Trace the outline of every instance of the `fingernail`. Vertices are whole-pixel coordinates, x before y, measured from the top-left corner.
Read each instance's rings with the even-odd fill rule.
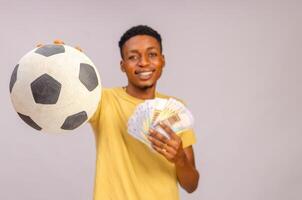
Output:
[[[64,42],[62,40],[58,39],[56,39],[56,41],[55,39],[53,43],[55,44],[59,44],[60,45],[64,44]]]

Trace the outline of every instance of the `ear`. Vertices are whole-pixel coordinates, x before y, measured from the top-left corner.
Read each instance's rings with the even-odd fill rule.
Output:
[[[166,67],[165,66],[165,56],[166,55],[162,54],[162,58],[163,62],[162,68]]]
[[[125,72],[124,63],[122,59],[120,62],[120,68],[122,72]]]

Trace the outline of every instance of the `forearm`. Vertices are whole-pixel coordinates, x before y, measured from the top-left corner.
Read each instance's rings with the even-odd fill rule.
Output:
[[[150,134],[147,139],[152,143],[152,147],[159,153],[165,157],[166,159],[175,164],[177,177],[179,183],[187,192],[191,193],[195,191],[197,187],[199,178],[199,174],[195,167],[193,147],[189,146],[184,149],[183,147],[181,138],[167,125],[162,123],[160,125],[170,137],[170,139],[168,139],[158,132],[150,128]]]
[[[189,161],[185,155],[185,159],[183,161],[176,164],[175,163],[177,177],[180,184],[188,193],[191,193],[195,191],[198,185],[199,178],[199,174],[197,170]]]

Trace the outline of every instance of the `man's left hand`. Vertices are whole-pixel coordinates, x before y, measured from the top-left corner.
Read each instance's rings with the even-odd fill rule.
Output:
[[[161,134],[157,131],[153,129],[150,129],[148,139],[151,143],[152,147],[159,153],[163,155],[166,159],[173,163],[177,165],[183,165],[186,159],[186,155],[182,146],[182,141],[180,137],[167,125],[163,123],[160,123],[161,128],[169,135],[170,139]]]

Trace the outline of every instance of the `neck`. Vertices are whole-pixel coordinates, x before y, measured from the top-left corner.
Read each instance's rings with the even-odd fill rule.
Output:
[[[136,98],[143,99],[143,100],[147,99],[151,99],[155,98],[155,87],[156,89],[155,85],[151,87],[144,88],[140,88],[132,86],[133,85],[128,84],[126,87],[126,92],[130,95]]]

